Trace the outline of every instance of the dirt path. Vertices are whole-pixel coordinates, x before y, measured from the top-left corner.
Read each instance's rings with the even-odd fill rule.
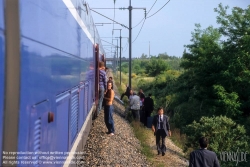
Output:
[[[147,135],[149,136],[148,143],[152,149],[155,155],[154,160],[153,160],[155,165],[159,166],[170,167],[187,167],[188,165],[188,160],[187,160],[182,156],[184,155],[182,150],[174,144],[171,140],[172,139],[166,138],[166,144],[167,150],[165,156],[159,155],[157,155],[157,152],[155,140],[155,135],[154,137],[152,133],[151,135]]]
[[[185,159],[183,155],[184,155],[183,151],[173,143],[171,139],[167,137],[166,140],[166,144],[167,150],[165,156],[159,155],[157,155],[156,143],[155,142],[155,137],[152,132],[151,129],[147,129],[147,134],[148,138],[147,142],[150,147],[155,155],[151,160],[154,165],[152,166],[157,167],[187,167],[188,165],[189,164],[187,159]],[[124,110],[124,106],[116,102],[115,101],[115,105],[118,111]],[[114,89],[115,93],[119,98],[120,96],[116,85],[114,85]],[[107,74],[108,76],[112,76],[113,78],[112,72],[108,71]],[[121,113],[121,117],[123,114],[124,113]]]

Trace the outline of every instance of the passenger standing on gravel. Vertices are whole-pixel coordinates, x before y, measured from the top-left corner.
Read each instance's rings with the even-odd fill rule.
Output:
[[[99,101],[97,111],[97,115],[95,116],[98,116],[101,110],[102,106],[102,104],[104,96],[104,92],[106,91],[107,87],[107,76],[105,70],[104,62],[99,62]]]
[[[126,86],[126,91],[121,95],[121,99],[119,100],[122,100],[125,94],[129,100],[130,92],[130,88],[128,84]]]
[[[150,117],[150,116],[154,109],[154,102],[152,98],[151,99],[151,95],[153,94],[149,93],[148,98],[147,96],[144,100],[144,126],[148,127],[147,126],[147,118]]]
[[[107,92],[106,92],[104,97],[105,101],[104,112],[104,119],[106,126],[108,130],[108,132],[107,133],[112,136],[112,134],[113,136],[115,131],[114,127],[113,112],[114,108],[113,105],[114,95],[115,95],[113,90],[111,89],[112,85],[111,83],[108,83],[108,88]]]
[[[140,107],[140,97],[134,93],[131,89],[131,91],[133,95],[131,96],[130,103],[130,108],[132,112],[133,117],[136,121],[140,121],[140,113],[139,115]]]
[[[158,154],[158,156],[161,152],[163,157],[164,156],[166,152],[166,148],[165,141],[166,136],[171,136],[170,126],[169,124],[168,117],[165,115],[163,115],[164,112],[162,107],[161,107],[159,108],[158,109],[158,115],[155,115],[153,119],[152,125],[152,129],[156,138],[156,142]],[[162,144],[160,141],[162,138]]]
[[[140,122],[143,123],[144,123],[144,118],[145,120],[144,115],[145,115],[144,112],[144,102],[145,96],[142,89],[139,89],[139,91],[138,95],[140,98],[140,112],[139,110],[140,116]]]
[[[200,149],[194,151],[190,153],[189,167],[220,167],[219,162],[217,158],[216,153],[215,153],[212,151],[207,150],[208,143],[208,139],[206,137],[202,137],[199,139]]]

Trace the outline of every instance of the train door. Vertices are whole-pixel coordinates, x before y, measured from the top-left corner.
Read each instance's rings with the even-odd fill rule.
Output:
[[[102,54],[101,56],[101,60],[105,63],[104,64],[106,68],[106,63],[104,54]]]
[[[3,0],[0,0],[0,164],[1,166],[2,158],[2,146],[3,138],[2,140],[3,132],[3,121],[4,101],[4,74],[5,72],[4,67],[5,69],[4,62],[5,62],[4,57],[5,54],[4,47],[5,49],[4,26],[3,12],[4,11],[3,4]]]
[[[2,47],[1,46],[3,46],[4,45],[2,40],[3,38],[2,34],[0,34],[0,161],[1,164],[2,154],[2,144],[3,128],[3,118],[4,104],[3,106],[4,98],[4,70],[5,72],[4,67],[4,59],[3,61],[4,57],[3,50],[1,48],[4,48]]]
[[[12,1],[0,0],[0,120],[0,155],[2,159],[0,162],[0,166],[10,166],[9,160],[3,161],[2,153],[17,152],[18,142],[18,135],[19,103],[19,97],[20,75],[19,71],[20,67],[20,45],[19,36],[20,38],[19,29],[19,8],[18,1]]]
[[[99,100],[99,45],[97,44],[95,44],[95,103],[97,107]],[[94,114],[95,117],[97,114],[97,109]]]

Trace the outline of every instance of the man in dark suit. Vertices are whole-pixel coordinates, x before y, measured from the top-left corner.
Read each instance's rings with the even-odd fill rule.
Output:
[[[158,156],[161,152],[163,157],[164,156],[166,152],[166,148],[165,141],[166,136],[171,136],[170,126],[169,124],[168,117],[165,115],[163,115],[164,112],[162,107],[161,107],[159,108],[158,109],[158,115],[155,115],[153,119],[152,125],[152,129],[156,137],[156,142],[158,154]],[[162,138],[162,144],[160,141]]]
[[[152,98],[151,97],[151,93],[149,93],[148,98],[147,96],[144,100],[144,108],[143,106],[144,112],[144,126],[148,127],[147,126],[147,118],[150,117],[150,116],[154,109],[154,102]]]
[[[199,139],[200,149],[194,151],[190,153],[189,167],[220,167],[219,162],[215,153],[212,151],[207,150],[208,143],[208,139],[206,137],[202,137]]]

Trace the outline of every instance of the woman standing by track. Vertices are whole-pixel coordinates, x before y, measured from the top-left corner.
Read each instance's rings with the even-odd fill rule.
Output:
[[[115,131],[114,127],[113,112],[114,108],[113,108],[114,92],[111,88],[112,87],[112,83],[108,82],[107,87],[108,87],[107,92],[106,92],[104,97],[105,101],[104,112],[104,119],[106,126],[108,130],[108,132],[107,132],[110,136],[114,135],[114,131]]]

